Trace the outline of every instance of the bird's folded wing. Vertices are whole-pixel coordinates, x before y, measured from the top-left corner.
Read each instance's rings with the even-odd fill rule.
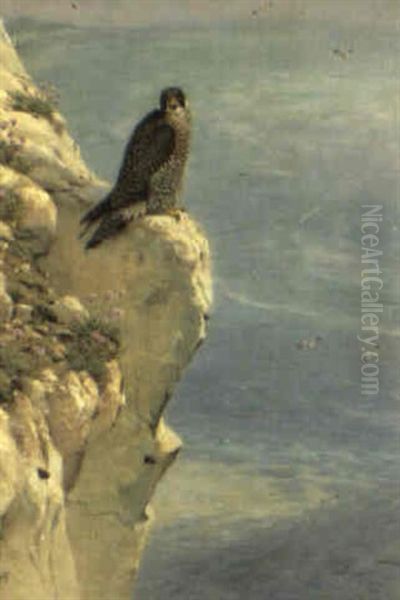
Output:
[[[164,122],[152,113],[138,125],[127,145],[115,188],[130,189],[131,193],[140,195],[146,192],[152,175],[158,171],[168,160],[174,151],[175,145],[175,133],[173,128],[169,124]]]

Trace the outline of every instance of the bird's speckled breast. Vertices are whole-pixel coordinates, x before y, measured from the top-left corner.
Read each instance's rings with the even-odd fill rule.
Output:
[[[150,184],[151,189],[150,198],[148,205],[148,212],[163,212],[177,206],[178,201],[181,190],[187,160],[190,148],[190,143],[191,131],[190,120],[186,114],[186,119],[176,119],[170,118],[169,123],[174,127],[175,135],[175,146],[174,151],[167,162],[152,176]]]

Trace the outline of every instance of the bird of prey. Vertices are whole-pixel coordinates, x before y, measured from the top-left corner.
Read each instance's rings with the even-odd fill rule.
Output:
[[[86,234],[91,225],[97,224],[97,227],[85,245],[87,249],[95,247],[104,240],[113,236],[131,221],[146,214],[175,213],[190,146],[191,128],[191,118],[187,100],[182,90],[177,87],[169,87],[161,91],[159,108],[152,111],[143,118],[135,128],[127,145],[116,182],[109,194],[86,213],[81,219],[81,223],[84,227],[81,237]]]

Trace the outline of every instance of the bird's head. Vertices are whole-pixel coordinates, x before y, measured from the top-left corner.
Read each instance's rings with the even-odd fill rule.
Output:
[[[162,90],[160,97],[160,107],[162,111],[178,116],[187,111],[188,107],[188,103],[184,93],[179,87],[170,87]]]

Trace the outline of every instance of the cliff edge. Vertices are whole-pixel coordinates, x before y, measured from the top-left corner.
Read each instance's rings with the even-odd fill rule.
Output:
[[[4,28],[0,23],[0,502],[0,600],[103,600],[131,598],[134,580],[152,517],[149,503],[159,480],[177,456],[182,442],[163,420],[163,412],[184,369],[204,339],[211,300],[209,244],[198,226],[186,213],[178,220],[169,216],[148,217],[131,226],[122,235],[85,254],[77,236],[79,216],[86,207],[104,194],[104,183],[88,170],[56,107],[53,89],[34,85],[21,63]]]

